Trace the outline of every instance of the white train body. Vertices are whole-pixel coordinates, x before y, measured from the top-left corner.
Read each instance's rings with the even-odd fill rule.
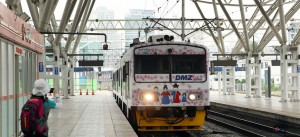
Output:
[[[113,91],[129,109],[132,105],[141,108],[148,106],[161,106],[165,107],[180,106],[195,106],[200,107],[209,106],[209,94],[208,63],[209,55],[205,46],[182,42],[164,42],[145,43],[133,46],[126,52],[122,58],[116,65],[117,70],[114,73],[114,81],[113,85],[114,89]]]

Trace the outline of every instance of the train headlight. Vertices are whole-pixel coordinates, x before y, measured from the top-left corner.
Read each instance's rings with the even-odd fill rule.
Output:
[[[139,96],[139,98],[140,100],[150,102],[154,100],[154,94],[153,93],[145,92],[143,94],[142,92]]]
[[[190,93],[188,96],[189,100],[193,101],[198,100],[202,100],[202,94],[200,93]]]
[[[196,99],[196,95],[194,94],[190,94],[189,97],[189,99],[193,101],[194,100]]]
[[[148,93],[144,95],[144,99],[147,101],[152,101],[154,99],[153,94]]]

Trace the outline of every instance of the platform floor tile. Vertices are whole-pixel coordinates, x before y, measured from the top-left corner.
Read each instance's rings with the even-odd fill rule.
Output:
[[[138,137],[134,131],[122,112],[117,105],[110,91],[98,91],[93,95],[80,95],[70,96],[70,99],[63,99],[63,108],[53,109],[50,112],[48,121],[49,129],[49,137],[112,137]]]

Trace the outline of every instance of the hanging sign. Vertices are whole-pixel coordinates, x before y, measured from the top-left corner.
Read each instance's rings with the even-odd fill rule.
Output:
[[[16,46],[15,47],[15,53],[16,55],[25,56],[25,50],[23,48]]]
[[[39,63],[38,67],[39,65],[39,72],[44,72],[44,69],[43,62],[39,62],[38,65]]]
[[[58,67],[55,67],[54,72],[55,75],[58,75]]]

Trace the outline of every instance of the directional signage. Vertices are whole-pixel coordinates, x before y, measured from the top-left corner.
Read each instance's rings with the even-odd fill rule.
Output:
[[[53,68],[46,68],[46,72],[53,72]],[[61,68],[59,68],[59,72],[61,72]]]
[[[39,72],[43,72],[44,70],[43,62],[39,62],[38,65],[39,63]]]
[[[58,67],[55,67],[54,71],[54,75],[58,75]]]
[[[246,68],[244,67],[235,67],[235,71],[246,71]]]
[[[79,68],[74,68],[74,72],[82,72],[89,71],[93,71],[93,67],[81,67]]]
[[[235,71],[246,71],[246,68],[244,67],[235,67]],[[214,67],[214,71],[217,72],[221,72],[223,69],[223,67]],[[300,68],[299,69],[300,71]]]

